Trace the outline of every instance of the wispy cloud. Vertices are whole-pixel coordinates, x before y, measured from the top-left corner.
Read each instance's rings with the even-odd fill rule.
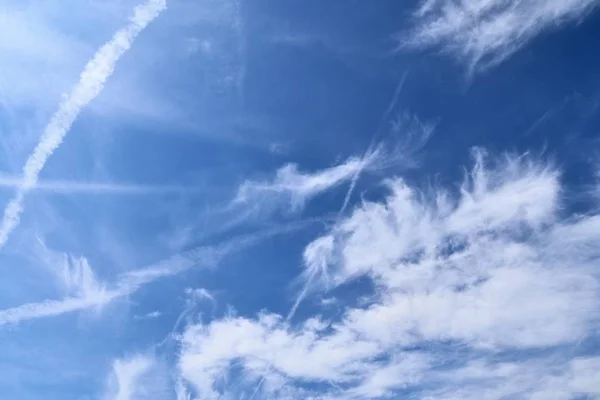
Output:
[[[116,360],[113,364],[112,372],[115,383],[115,387],[114,394],[106,396],[106,400],[131,400],[143,398],[149,397],[139,395],[144,393],[144,388],[146,391],[150,388],[139,387],[142,386],[141,380],[153,368],[155,361],[151,358],[147,356],[137,356],[124,360]]]
[[[198,288],[194,289],[190,288],[186,288],[185,292],[192,300],[193,301],[200,301],[207,300],[214,304],[216,300],[214,296],[211,292],[204,288]]]
[[[254,319],[230,316],[207,323],[188,326],[181,339],[180,373],[193,387],[201,399],[250,396],[261,381],[258,398],[321,399],[383,398],[407,389],[417,398],[482,399],[521,398],[571,398],[575,396],[597,396],[600,390],[596,376],[597,357],[577,354],[577,345],[593,340],[599,327],[600,284],[596,267],[600,254],[600,216],[593,213],[564,218],[560,173],[554,166],[525,156],[505,156],[497,159],[475,149],[474,162],[458,191],[412,187],[399,178],[388,181],[389,195],[380,202],[364,202],[328,234],[309,245],[304,253],[307,270],[340,290],[352,283],[374,298],[368,305],[347,304],[340,318],[313,317],[293,326],[282,316],[265,312]]]
[[[403,163],[404,157],[409,158],[402,150],[407,150],[399,146],[387,147],[384,142],[369,148],[362,157],[351,157],[344,162],[327,168],[311,172],[299,170],[297,164],[288,164],[280,168],[272,179],[262,180],[246,180],[240,186],[230,207],[237,207],[242,206],[251,213],[274,209],[281,207],[295,211],[302,208],[308,201],[347,182],[355,186],[359,173],[380,171]]]
[[[352,158],[341,164],[312,173],[299,171],[297,165],[289,164],[279,169],[272,180],[260,181],[246,181],[239,188],[233,204],[251,204],[269,202],[285,203],[293,209],[297,209],[303,206],[305,202],[330,189],[350,180],[358,171],[373,164],[376,158],[374,153],[362,159]]]
[[[414,166],[416,153],[426,144],[434,129],[434,125],[421,122],[418,118],[407,113],[396,112],[396,95],[383,117],[382,124],[395,140],[395,144],[383,137],[380,126],[377,130],[369,147],[361,157],[351,157],[344,162],[324,169],[312,172],[304,172],[299,170],[297,164],[288,164],[278,170],[272,179],[261,181],[245,181],[239,188],[233,204],[262,204],[267,203],[272,207],[273,203],[286,205],[294,209],[301,208],[306,202],[323,193],[347,182],[351,184],[342,206],[342,212],[346,207],[353,190],[360,175],[365,172],[372,172],[381,171],[393,166],[409,168]],[[398,91],[402,87],[400,83]]]
[[[129,24],[117,32],[110,41],[100,48],[84,68],[79,81],[72,90],[70,94],[64,97],[58,109],[45,129],[39,142],[23,167],[23,180],[17,192],[5,208],[3,217],[0,227],[0,248],[4,246],[10,234],[18,224],[23,210],[23,202],[25,194],[36,185],[40,173],[48,159],[61,144],[81,110],[95,98],[102,90],[106,81],[112,74],[119,59],[129,48],[138,34],[166,8],[166,0],[149,0],[148,2],[135,8]]]
[[[382,116],[379,126],[375,131],[363,158],[367,159],[371,158],[378,159],[377,168],[385,168],[386,164],[403,167],[408,169],[418,165],[417,156],[426,144],[434,131],[435,125],[430,123],[424,123],[417,117],[405,111],[398,110],[398,99],[409,73],[405,73],[397,86],[391,101]],[[333,237],[326,236],[308,245],[304,252],[305,264],[310,266],[303,275],[305,283],[287,317],[288,321],[292,319],[301,303],[307,295],[315,277],[319,276],[322,282],[328,283],[327,262],[322,256],[333,246]],[[350,183],[341,207],[337,214],[337,223],[344,216],[361,174],[370,165],[364,164],[361,168],[357,168],[350,179]],[[392,141],[386,140],[376,144],[386,134],[393,137],[395,145],[387,145]]]
[[[138,320],[147,320],[156,319],[162,316],[162,312],[161,312],[157,310],[155,311],[153,311],[140,316],[135,316],[134,318]]]
[[[63,194],[73,194],[77,193],[86,194],[104,194],[127,195],[137,195],[163,193],[187,193],[204,191],[205,189],[191,186],[179,185],[144,185],[117,183],[89,182],[57,180],[51,180],[47,181],[38,181],[31,187],[27,190],[34,191],[39,191]],[[18,189],[22,187],[23,181],[17,177],[4,177],[0,176],[0,188]]]
[[[216,246],[201,246],[173,256],[146,267],[121,274],[113,284],[104,284],[97,281],[86,259],[82,258],[76,259],[65,255],[63,268],[65,285],[68,289],[69,297],[59,300],[51,300],[35,303],[30,303],[8,309],[0,310],[0,325],[16,324],[33,319],[52,317],[92,308],[101,308],[115,300],[135,294],[141,287],[162,279],[180,274],[194,267],[201,267],[208,268],[217,266],[223,258],[232,253],[241,251],[275,235],[284,234],[298,230],[309,224],[302,222],[273,228],[247,235],[236,237]],[[212,296],[208,291],[202,291],[190,293],[195,295]]]
[[[471,71],[488,68],[503,61],[542,32],[570,22],[577,22],[598,5],[598,0],[525,0],[423,0],[414,15],[415,30],[407,38],[400,41],[411,46],[425,47],[436,46],[453,55],[466,64]]]

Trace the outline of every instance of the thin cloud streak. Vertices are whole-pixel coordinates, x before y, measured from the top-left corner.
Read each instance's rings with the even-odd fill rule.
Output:
[[[166,7],[166,0],[150,0],[146,3],[136,7],[128,25],[117,32],[109,42],[102,46],[88,63],[81,74],[80,79],[69,95],[63,98],[58,110],[44,130],[41,140],[27,160],[23,168],[23,180],[17,192],[5,208],[3,217],[0,227],[0,248],[4,246],[9,236],[19,223],[23,207],[24,195],[36,185],[40,173],[48,159],[61,144],[82,109],[90,103],[103,90],[105,82],[112,74],[119,59],[130,47],[135,39]]]
[[[60,194],[73,194],[77,193],[86,194],[102,194],[131,195],[160,193],[200,192],[205,190],[191,186],[177,185],[145,185],[93,182],[87,182],[56,180],[50,181],[39,181],[28,190],[31,191],[37,191],[50,192]],[[0,177],[0,188],[5,188],[18,189],[22,186],[23,180],[12,177]]]
[[[598,0],[464,0],[460,1],[446,0],[423,0],[414,15],[416,27],[408,39],[402,41],[404,45],[416,47],[440,47],[444,51],[453,55],[468,66],[470,73],[497,65],[517,51],[541,33],[559,27],[564,24],[580,21],[599,5]]]
[[[113,364],[113,374],[116,381],[116,393],[112,396],[107,396],[106,400],[130,400],[137,398],[138,390],[137,386],[140,379],[150,371],[155,363],[155,361],[146,356],[137,356],[127,360],[116,360]]]
[[[228,254],[241,251],[273,236],[292,232],[310,225],[315,220],[308,220],[293,224],[276,227],[259,232],[235,238],[217,246],[201,246],[173,256],[147,267],[122,274],[111,288],[106,288],[99,283],[94,281],[93,290],[80,290],[77,295],[58,300],[51,300],[35,303],[30,303],[0,311],[0,326],[18,323],[29,320],[52,317],[92,308],[101,308],[115,300],[135,294],[142,287],[161,279],[177,275],[197,266],[207,268],[216,267]],[[84,274],[75,270],[72,275],[80,278],[93,274],[89,270]],[[79,279],[82,285],[87,279]],[[83,263],[87,266],[87,262]]]
[[[288,202],[292,209],[299,209],[310,199],[351,179],[357,171],[374,165],[377,153],[363,159],[351,158],[342,163],[314,173],[299,171],[296,164],[288,164],[278,170],[275,177],[271,180],[265,181],[246,181],[241,184],[232,204],[244,205],[267,202]]]
[[[408,73],[409,72],[405,72],[402,77],[395,90],[391,101],[385,111],[377,128],[372,137],[369,145],[362,158],[367,158],[371,154],[377,152],[375,145],[381,134],[382,129],[391,114],[395,109],[400,94],[404,86]],[[344,213],[348,205],[357,183],[363,170],[362,168],[356,171],[351,180],[350,186],[347,192],[340,210],[338,218]]]

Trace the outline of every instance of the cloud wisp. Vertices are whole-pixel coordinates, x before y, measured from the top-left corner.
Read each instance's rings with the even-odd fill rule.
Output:
[[[278,170],[273,180],[257,181],[246,181],[241,184],[233,201],[235,205],[275,203],[265,205],[273,207],[284,204],[294,210],[301,208],[306,202],[324,192],[351,180],[356,172],[375,165],[378,154],[374,152],[362,158],[351,158],[340,164],[313,173],[299,171],[296,164],[288,164]]]
[[[204,189],[181,185],[146,185],[115,183],[70,181],[64,180],[50,180],[46,181],[37,181],[34,186],[30,187],[27,191],[34,191],[47,192],[59,194],[89,194],[98,195],[102,194],[111,195],[138,195],[162,193],[184,193],[205,191]],[[22,185],[23,181],[16,177],[4,177],[0,176],[0,188],[15,189],[19,189]]]
[[[389,194],[382,201],[362,203],[327,235],[308,245],[304,257],[307,270],[317,270],[318,282],[325,282],[343,298],[345,289],[351,282],[372,299],[368,304],[349,301],[340,317],[327,318],[317,315],[293,325],[282,316],[264,311],[255,318],[231,316],[187,327],[181,338],[179,373],[194,388],[196,396],[206,399],[251,396],[261,382],[256,398],[315,399],[373,399],[405,394],[424,399],[568,398],[600,395],[596,369],[600,359],[596,354],[579,354],[576,347],[595,338],[600,327],[600,278],[596,268],[600,255],[600,215],[593,212],[565,217],[560,171],[548,163],[512,155],[494,160],[480,150],[474,150],[474,165],[457,191],[435,188],[418,189],[397,178],[388,181]]]
[[[34,303],[30,303],[8,309],[0,310],[0,326],[19,323],[30,320],[52,317],[92,308],[101,308],[118,299],[135,294],[142,287],[158,280],[177,275],[195,267],[211,268],[217,266],[223,258],[232,253],[241,251],[273,236],[292,232],[305,227],[313,221],[308,221],[267,229],[253,234],[236,237],[216,246],[201,246],[182,253],[177,254],[152,265],[125,273],[119,276],[112,285],[104,284],[97,280],[90,266],[85,258],[76,258],[65,256],[62,278],[68,297],[58,300],[50,300]],[[201,292],[206,296],[209,292]]]
[[[119,359],[114,361],[112,367],[112,378],[108,392],[104,397],[105,400],[124,400],[145,399],[154,398],[164,391],[164,382],[157,370],[157,361],[150,356],[146,355],[137,355],[126,359]]]
[[[87,64],[80,76],[79,82],[75,85],[70,94],[64,97],[57,112],[53,115],[50,122],[45,128],[40,140],[23,167],[23,180],[15,195],[6,206],[0,228],[0,248],[4,246],[10,234],[18,226],[23,207],[24,195],[36,185],[40,173],[48,159],[61,144],[82,109],[90,103],[103,90],[105,82],[112,74],[119,59],[130,47],[135,39],[166,7],[166,0],[149,0],[148,2],[136,7],[128,25],[116,33],[111,40],[101,47]]]
[[[415,153],[421,149],[427,141],[433,131],[433,126],[422,123],[417,119],[402,113],[395,118],[391,128],[394,134],[401,134],[403,137],[397,145],[391,146],[385,140],[377,144],[373,142],[362,157],[351,157],[344,162],[321,170],[310,172],[299,171],[297,164],[288,164],[280,168],[272,179],[262,180],[247,180],[240,185],[230,207],[237,207],[242,206],[247,209],[260,210],[271,210],[281,207],[295,211],[299,210],[309,201],[320,195],[345,183],[349,183],[350,187],[344,199],[341,213],[345,210],[360,175],[366,172],[377,172],[392,167],[402,167],[409,168],[413,166]]]
[[[510,56],[541,33],[568,23],[578,22],[599,4],[597,0],[529,0],[525,1],[517,0],[424,0],[414,14],[415,29],[407,39],[401,39],[401,44],[417,47],[441,47],[443,51],[451,54],[466,64],[471,72],[495,66]]]

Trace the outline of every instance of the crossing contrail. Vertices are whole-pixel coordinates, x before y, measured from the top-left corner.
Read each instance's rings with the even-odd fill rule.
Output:
[[[23,179],[15,195],[6,206],[0,226],[0,249],[4,246],[13,230],[18,226],[23,208],[24,195],[36,185],[40,173],[48,159],[61,144],[82,109],[92,101],[103,89],[106,81],[112,74],[119,59],[130,47],[135,39],[166,7],[166,0],[150,0],[135,8],[128,25],[116,32],[112,39],[101,47],[87,64],[81,74],[79,80],[70,93],[62,99],[59,107],[44,130],[39,142],[23,167]]]

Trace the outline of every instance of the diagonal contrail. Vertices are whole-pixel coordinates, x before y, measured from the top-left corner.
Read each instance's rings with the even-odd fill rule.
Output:
[[[23,167],[23,180],[15,195],[6,206],[0,226],[0,249],[4,246],[9,236],[19,223],[25,194],[36,185],[40,173],[48,159],[61,144],[81,110],[95,98],[103,90],[106,80],[111,76],[120,57],[128,50],[138,34],[166,8],[166,0],[150,0],[135,8],[128,25],[116,32],[112,39],[99,49],[85,67],[71,93],[62,100],[58,109],[46,127],[39,142]]]

